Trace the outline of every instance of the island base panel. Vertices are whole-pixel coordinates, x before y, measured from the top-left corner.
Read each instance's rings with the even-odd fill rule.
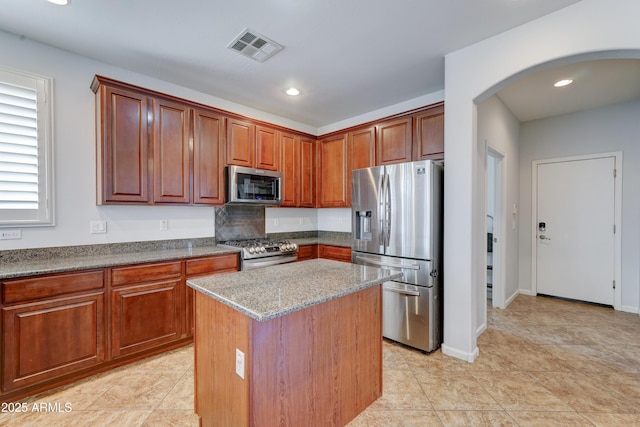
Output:
[[[256,321],[202,293],[196,291],[196,334],[195,338],[196,412],[200,417],[202,426],[217,425],[252,426],[325,425],[342,426],[347,424],[382,394],[382,344],[381,287],[378,285],[264,322]],[[236,373],[236,348],[245,354],[245,379],[240,378]]]

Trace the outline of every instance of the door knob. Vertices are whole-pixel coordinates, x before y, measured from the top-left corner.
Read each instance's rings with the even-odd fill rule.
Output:
[[[544,235],[540,235],[539,238],[541,240],[552,240]]]

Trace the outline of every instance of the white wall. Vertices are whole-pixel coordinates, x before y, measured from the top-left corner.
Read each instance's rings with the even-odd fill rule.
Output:
[[[502,165],[505,171],[504,176],[501,213],[502,227],[495,223],[494,235],[498,240],[498,245],[502,245],[505,256],[503,263],[505,270],[503,295],[499,300],[510,300],[518,291],[518,214],[512,215],[512,206],[519,203],[519,143],[520,123],[497,96],[493,96],[478,106],[478,146],[486,146],[503,156]],[[478,314],[485,312],[484,286],[478,286]],[[479,179],[485,177],[487,173],[486,155],[480,160],[482,167],[478,168]],[[480,269],[486,262],[486,253],[480,253],[476,262],[480,263]],[[486,321],[486,313],[484,317],[478,316],[478,322]],[[494,218],[498,217],[497,213],[491,212]],[[479,217],[477,226],[482,227]],[[478,192],[484,192],[484,188],[479,188]],[[486,221],[484,214],[481,221]],[[498,272],[494,270],[494,278]],[[495,251],[493,257],[498,256]]]
[[[636,0],[583,0],[578,3],[536,20],[445,56],[445,149],[447,166],[445,170],[445,229],[444,274],[447,278],[444,293],[444,353],[472,362],[478,355],[476,332],[477,286],[485,281],[484,268],[480,269],[477,261],[484,252],[484,226],[479,226],[477,218],[484,218],[484,200],[476,194],[484,195],[484,180],[476,180],[485,152],[478,149],[476,101],[485,99],[517,77],[525,75],[543,67],[584,60],[586,56],[593,58],[604,57],[618,51],[621,57],[640,57],[640,28],[637,24],[637,18],[640,14],[640,3]]]
[[[617,226],[622,238],[622,251],[621,258],[622,270],[620,286],[621,290],[622,310],[626,311],[637,312],[640,298],[640,194],[637,190],[637,184],[640,180],[640,102],[636,101],[591,110],[523,123],[521,127],[520,152],[520,204],[522,208],[520,234],[520,289],[532,290],[531,278],[532,194],[532,161],[552,158],[621,151],[623,152],[622,179],[622,224]]]

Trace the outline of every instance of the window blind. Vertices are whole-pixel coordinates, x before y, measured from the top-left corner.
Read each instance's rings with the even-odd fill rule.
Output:
[[[11,209],[20,209],[35,210],[39,209],[38,190],[38,149],[37,92],[35,88],[21,87],[0,81],[0,210]]]

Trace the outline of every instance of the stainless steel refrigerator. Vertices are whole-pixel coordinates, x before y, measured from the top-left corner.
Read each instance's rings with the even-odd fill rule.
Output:
[[[352,174],[352,228],[354,236],[352,258],[353,263],[378,267],[404,273],[403,279],[383,283],[383,336],[390,339],[427,352],[437,349],[442,341],[442,248],[443,166],[441,162],[427,160],[354,170]]]

